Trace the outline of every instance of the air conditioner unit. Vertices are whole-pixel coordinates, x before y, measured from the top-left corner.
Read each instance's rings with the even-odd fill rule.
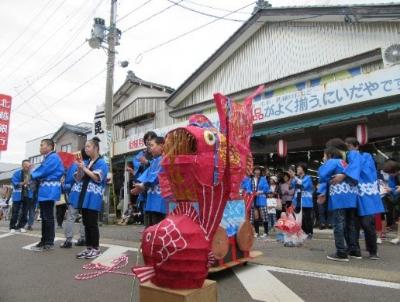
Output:
[[[400,64],[400,44],[393,44],[389,46],[382,48],[382,57],[384,65],[385,66],[392,66],[398,64]]]

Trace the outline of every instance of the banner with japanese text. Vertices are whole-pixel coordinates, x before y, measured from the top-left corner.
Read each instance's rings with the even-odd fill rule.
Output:
[[[0,151],[7,151],[9,132],[9,125],[11,110],[11,100],[12,100],[11,96],[0,94]]]
[[[360,74],[350,78],[335,81],[311,87],[305,87],[297,91],[280,95],[271,95],[271,90],[253,99],[253,124],[260,124],[268,122],[297,116],[302,119],[301,115],[357,104],[367,103],[370,101],[392,96],[400,95],[400,66],[396,65],[365,74]],[[143,133],[134,136],[128,137],[126,141],[117,144],[118,146],[116,154],[121,154],[142,149],[144,148]],[[187,120],[179,123],[160,128],[154,130],[157,134],[163,136],[169,131],[177,127],[187,126]],[[214,112],[206,115],[215,126],[219,126],[218,114]]]
[[[282,95],[269,97],[263,96],[256,98],[253,103],[253,109],[254,123],[256,124],[305,114],[364,102],[400,94],[400,66],[395,66],[364,74],[348,79],[334,81],[325,84],[307,88],[295,92]]]

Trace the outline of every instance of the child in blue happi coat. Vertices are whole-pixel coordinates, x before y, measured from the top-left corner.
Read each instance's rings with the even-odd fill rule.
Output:
[[[303,231],[307,234],[309,240],[313,235],[313,194],[314,188],[311,176],[307,175],[307,163],[299,163],[296,167],[297,176],[292,180],[291,188],[295,188],[295,193],[294,198],[292,203],[297,212],[302,211],[302,227]]]
[[[255,233],[255,237],[266,238],[268,234],[268,218],[267,205],[266,194],[270,191],[268,183],[265,177],[261,175],[261,167],[257,166],[253,168],[253,175],[242,184],[245,186],[245,191],[250,194],[255,194],[250,213],[250,221],[254,226],[256,234]],[[264,229],[264,234],[260,236],[259,229],[259,223],[260,219],[263,223]]]
[[[333,185],[328,182],[334,175],[343,173],[345,169],[348,165],[343,158],[343,154],[336,147],[327,147],[324,152],[324,163],[319,169],[318,203],[321,204],[328,201],[328,210],[333,212],[334,236],[335,241],[336,253],[327,256],[328,260],[341,261],[349,261],[348,256],[360,258],[361,254],[358,243],[355,222],[357,203],[357,187],[355,182],[350,177],[337,184]]]
[[[100,149],[99,144],[100,140],[96,136],[85,143],[85,151],[89,158],[87,161],[79,161],[77,169],[75,173],[75,182],[72,187],[69,197],[69,201],[75,209],[81,209],[83,222],[85,231],[86,249],[75,256],[79,259],[92,259],[98,257],[101,253],[99,246],[99,238],[100,236],[98,224],[98,216],[103,206],[103,200],[104,190],[107,183],[108,165],[99,153]]]
[[[166,201],[162,196],[159,184],[159,180],[158,176],[161,171],[161,164],[164,142],[164,138],[160,137],[154,137],[149,142],[150,151],[153,157],[149,167],[144,172],[141,176],[138,177],[137,182],[131,192],[131,193],[136,195],[145,192],[147,193],[145,207],[144,209],[145,213],[144,221],[145,219],[145,227],[150,226],[158,223],[165,218],[167,206]]]
[[[357,204],[357,208],[359,219],[359,224],[363,228],[365,235],[366,248],[369,253],[369,259],[374,260],[380,259],[377,253],[377,239],[375,223],[375,214],[384,212],[383,204],[380,195],[378,183],[378,175],[374,161],[371,155],[366,152],[359,152],[359,143],[356,138],[347,138],[345,141],[345,147],[339,149],[345,152],[346,160],[348,164],[347,168],[340,174],[333,177],[330,183],[334,185],[339,183],[347,177],[351,178],[357,182],[358,191]],[[342,140],[336,139],[337,143]]]

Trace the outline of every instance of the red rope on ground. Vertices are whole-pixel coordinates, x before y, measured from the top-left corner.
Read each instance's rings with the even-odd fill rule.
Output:
[[[91,263],[83,265],[82,269],[87,270],[96,270],[96,272],[93,272],[77,274],[75,277],[76,280],[88,280],[93,279],[99,277],[104,274],[109,273],[130,276],[134,276],[134,274],[129,272],[122,272],[117,270],[124,268],[128,263],[128,257],[126,256],[120,256],[112,261],[112,265],[110,266],[103,265],[99,263]]]

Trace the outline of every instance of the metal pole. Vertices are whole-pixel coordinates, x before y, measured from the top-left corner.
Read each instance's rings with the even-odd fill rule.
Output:
[[[113,102],[114,71],[115,59],[116,30],[116,20],[117,0],[111,0],[110,21],[108,37],[108,49],[107,72],[106,86],[105,99],[105,107],[106,129],[107,142],[109,158],[109,168],[112,176],[112,163],[111,158],[113,154],[112,145],[112,124]],[[113,184],[111,184],[108,189],[106,195],[104,217],[105,222],[109,224],[110,201],[111,201],[110,197],[113,190]],[[113,193],[113,201],[115,197]]]

